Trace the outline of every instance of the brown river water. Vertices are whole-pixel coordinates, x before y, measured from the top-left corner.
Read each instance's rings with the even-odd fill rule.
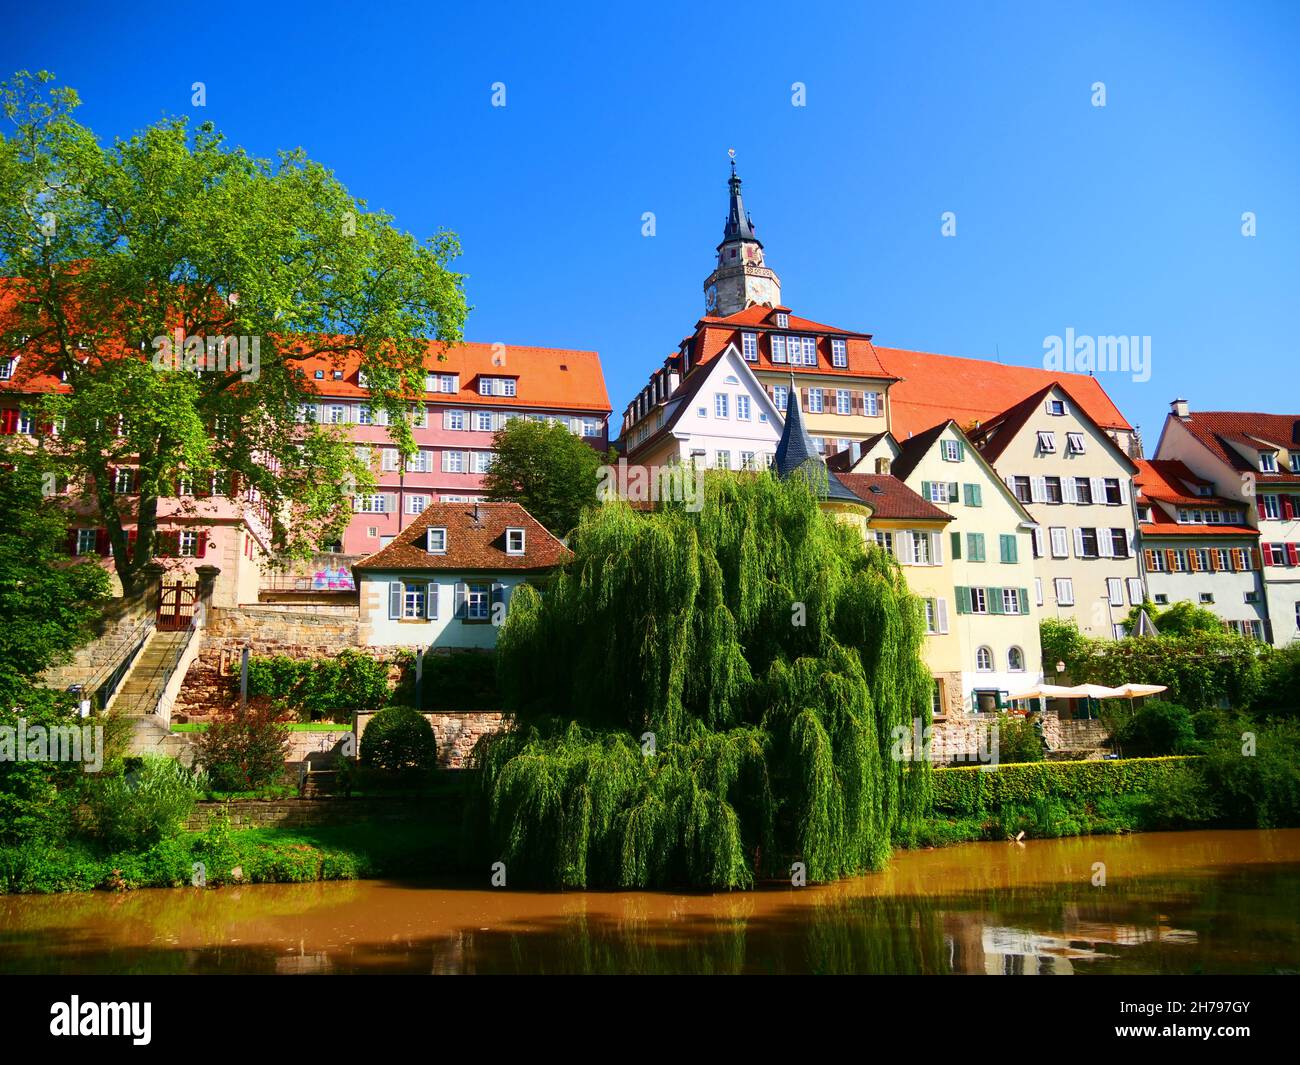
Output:
[[[831,885],[711,895],[639,892],[551,893],[385,881],[142,890],[130,893],[0,897],[0,973],[1300,973],[1300,829],[1271,831],[1208,831],[979,844],[897,854],[886,871]]]

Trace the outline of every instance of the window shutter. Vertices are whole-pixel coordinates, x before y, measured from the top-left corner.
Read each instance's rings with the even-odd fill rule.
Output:
[[[1262,554],[1260,549],[1252,547],[1251,552],[1254,561],[1255,569],[1262,569]]]
[[[1292,566],[1300,565],[1300,546],[1293,542],[1286,544],[1287,565]]]
[[[931,563],[934,565],[942,565],[944,561],[943,554],[943,541],[941,533],[935,532],[934,533],[924,534],[929,536],[931,543]]]
[[[1121,477],[1119,480],[1120,503],[1126,505],[1130,503],[1129,489],[1129,482],[1127,477]]]
[[[390,619],[397,619],[401,617],[402,599],[402,583],[399,581],[393,581],[388,584],[389,592],[389,598],[388,615]]]
[[[1154,551],[1148,548],[1145,552],[1145,563],[1148,570],[1154,570],[1156,565],[1155,560],[1156,556]]]
[[[1046,477],[1031,477],[1031,500],[1035,503],[1043,503],[1047,501]]]
[[[452,411],[448,409],[443,411],[443,426],[444,430],[450,430],[452,427]]]
[[[1266,516],[1265,501],[1263,496],[1257,496],[1256,500],[1257,506],[1257,514],[1260,519],[1264,519]],[[5,430],[9,432],[13,430]]]
[[[99,554],[106,556],[111,553],[111,545],[107,528],[101,528],[96,530],[96,549]]]
[[[1093,502],[1096,503],[1105,503],[1106,497],[1105,479],[1100,477],[1092,477],[1090,480]]]
[[[1189,572],[1200,572],[1198,552],[1194,549],[1189,549],[1187,553],[1188,565]]]
[[[426,588],[427,618],[431,620],[438,620],[439,612],[439,585],[435,582],[428,582]]]
[[[958,532],[951,532],[951,557],[955,560],[960,560],[962,556],[961,549],[961,534]]]
[[[1167,572],[1175,572],[1175,564],[1176,552],[1172,549],[1165,549]]]
[[[1042,557],[1046,554],[1045,535],[1043,528],[1040,526],[1035,526],[1033,530],[1033,538],[1037,557]]]
[[[462,620],[467,617],[467,597],[468,591],[466,582],[456,581],[454,591],[454,617]]]
[[[1214,572],[1219,572],[1222,568],[1220,559],[1217,550],[1211,550],[1210,558],[1211,560],[1211,570]]]
[[[397,497],[396,493],[383,493],[384,509],[385,514],[395,513],[397,506]]]
[[[1008,489],[1013,496],[1016,496],[1015,487],[1015,475],[1006,475],[1003,479]]]
[[[982,486],[977,483],[970,485],[972,492],[972,501],[971,505],[977,507],[982,507]]]
[[[1285,520],[1292,520],[1295,516],[1295,512],[1293,504],[1292,497],[1288,495],[1283,495],[1280,497],[1281,503],[1281,511],[1282,515]]]
[[[926,481],[923,480],[921,484],[922,491],[921,492],[922,497],[928,502],[932,502],[931,489],[932,482]]]
[[[207,548],[209,534],[207,530],[203,530],[199,532],[196,547],[196,557],[201,558],[205,557]]]
[[[906,530],[896,533],[896,538],[898,542],[898,547],[897,558],[900,563],[906,565],[911,565],[913,556],[912,533]]]
[[[1110,558],[1114,557],[1114,546],[1110,529],[1097,529],[1098,551],[1098,555],[1102,558]]]
[[[506,589],[504,583],[498,581],[494,581],[491,586],[490,604],[492,608],[489,616],[494,622],[497,616],[496,608],[498,604],[504,605],[506,601]]]
[[[955,503],[959,502],[961,498],[960,487],[958,483],[954,482],[948,484],[948,498],[950,503]]]
[[[1024,588],[1019,588],[1019,603],[1021,616],[1030,614],[1030,608],[1028,594],[1028,589]]]
[[[956,603],[956,610],[959,615],[971,613],[972,598],[970,589],[967,587],[955,587]]]
[[[989,607],[989,613],[997,615],[1001,615],[1005,614],[1003,602],[1003,588],[989,588],[986,593]]]
[[[75,528],[69,528],[67,534],[67,554],[74,557],[77,553],[78,530]]]
[[[0,411],[0,433],[7,435],[16,434],[19,412],[16,408],[6,408]]]
[[[1073,531],[1075,557],[1080,558],[1084,558],[1084,548],[1083,543],[1082,528],[1075,527]]]
[[[1078,502],[1077,489],[1077,485],[1074,477],[1062,477],[1062,498],[1064,502],[1074,504]]]
[[[958,460],[964,460],[965,454],[964,442],[960,441],[956,441],[957,447],[957,452]]]
[[[949,632],[948,611],[946,600],[938,597],[935,601],[935,618],[937,631],[941,634],[946,634]]]

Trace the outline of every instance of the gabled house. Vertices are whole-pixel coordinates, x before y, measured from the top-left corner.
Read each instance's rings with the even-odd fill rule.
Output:
[[[1051,383],[967,433],[970,441],[999,475],[1040,527],[1034,531],[1036,571],[1044,586],[1043,615],[1074,619],[1086,636],[1120,638],[1129,607],[1143,603],[1145,593],[1138,548],[1136,509],[1130,482],[1139,469],[1106,427],[1099,424],[1061,383]]]
[[[947,517],[942,545],[947,557],[945,574],[953,583],[947,594],[952,615],[945,619],[954,656],[942,663],[950,668],[936,671],[942,713],[993,711],[1003,707],[1043,681],[1038,627],[1043,599],[1033,553],[1035,520],[955,423],[950,419],[899,444],[890,434],[835,456],[830,464],[864,472],[839,474],[846,484],[868,475],[880,481],[885,470]],[[871,528],[878,533],[884,525],[873,517]]]
[[[543,578],[571,557],[568,549],[517,503],[506,502],[432,503],[386,547],[352,565],[359,593],[360,641],[363,645],[490,649],[495,646],[498,628],[503,623],[512,591],[522,583]]]
[[[1186,399],[1173,400],[1156,451],[1156,460],[1178,460],[1206,485],[1207,493],[1245,510],[1245,522],[1258,532],[1263,589],[1271,642],[1276,646],[1285,646],[1300,638],[1300,416],[1236,411],[1192,411]]]
[[[1268,640],[1268,618],[1261,569],[1258,530],[1247,523],[1247,504],[1215,495],[1213,483],[1195,474],[1180,459],[1136,460],[1140,470],[1135,480],[1141,539],[1149,593],[1155,604],[1163,606],[1186,600],[1216,614],[1234,631],[1261,640]]]

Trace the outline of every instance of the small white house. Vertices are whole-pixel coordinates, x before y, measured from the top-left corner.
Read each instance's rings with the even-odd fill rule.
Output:
[[[427,507],[415,521],[378,552],[355,563],[353,569],[359,594],[360,640],[363,645],[493,649],[513,589],[530,578],[550,572],[570,558],[570,552],[519,504],[504,502],[438,502]]]

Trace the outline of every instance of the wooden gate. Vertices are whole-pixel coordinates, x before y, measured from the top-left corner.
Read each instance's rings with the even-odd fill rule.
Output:
[[[191,626],[197,594],[196,585],[183,583],[162,584],[156,624],[156,629],[160,631],[183,631]]]

